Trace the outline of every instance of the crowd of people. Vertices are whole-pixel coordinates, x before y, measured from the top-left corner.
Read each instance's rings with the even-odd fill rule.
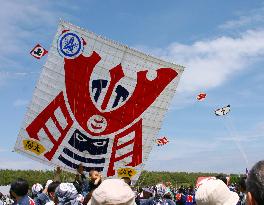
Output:
[[[260,161],[255,164],[246,177],[242,177],[239,184],[228,186],[226,177],[218,176],[214,179],[205,180],[200,186],[195,188],[191,187],[185,188],[180,186],[177,190],[168,183],[166,184],[160,183],[156,185],[142,188],[131,188],[131,182],[129,178],[125,177],[121,179],[107,179],[103,180],[101,174],[95,170],[89,171],[89,177],[85,176],[82,165],[79,166],[75,179],[73,183],[61,183],[58,176],[59,168],[53,180],[48,180],[44,187],[38,183],[34,184],[29,194],[29,185],[27,181],[23,179],[18,179],[11,184],[10,191],[10,196],[5,196],[0,193],[0,205],[6,205],[10,204],[19,205],[156,205],[154,204],[164,205],[242,205],[246,204],[251,205],[264,205],[264,161]]]

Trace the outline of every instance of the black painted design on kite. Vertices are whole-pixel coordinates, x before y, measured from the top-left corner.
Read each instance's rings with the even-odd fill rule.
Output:
[[[120,85],[119,84],[116,88],[115,93],[116,91],[117,95],[114,102],[112,107],[114,108],[115,107],[118,105],[121,98],[122,96],[122,101],[125,101],[129,95],[129,91],[128,93],[127,89]]]
[[[97,102],[99,97],[101,93],[103,88],[106,88],[108,82],[107,80],[99,79],[97,80],[93,80],[92,83],[92,91],[93,93],[95,88],[96,90],[94,97],[95,102]]]
[[[81,152],[88,151],[89,154],[92,155],[99,155],[106,154],[107,152],[108,145],[109,141],[109,139],[92,139],[83,134],[77,129],[76,129],[69,141],[69,144],[76,149]]]
[[[75,169],[76,169],[80,166],[68,160],[61,155],[60,155],[58,159],[63,163],[69,167]],[[104,167],[89,167],[83,166],[83,167],[86,172],[90,172],[92,170],[97,170],[99,172],[103,171]]]
[[[105,158],[98,159],[86,158],[74,153],[70,150],[68,148],[64,148],[63,151],[65,154],[74,159],[81,162],[86,163],[100,164],[105,163]]]

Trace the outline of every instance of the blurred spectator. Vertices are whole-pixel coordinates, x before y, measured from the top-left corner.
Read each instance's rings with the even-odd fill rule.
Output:
[[[91,191],[95,189],[101,184],[102,180],[102,178],[101,173],[100,173],[96,170],[91,170],[89,173],[89,191]]]
[[[170,193],[169,189],[167,189],[165,185],[161,184],[157,184],[155,188],[155,196],[146,200],[141,203],[141,205],[153,205],[157,204],[162,205],[175,205],[175,203],[172,199],[172,197]]]
[[[185,205],[186,200],[185,189],[181,186],[176,194],[175,198],[176,202],[177,205]]]
[[[38,194],[38,196],[34,198],[35,204],[38,205],[44,205],[51,200],[49,199],[47,191],[48,187],[49,184],[52,183],[52,180],[48,180],[46,183],[45,188],[42,193]]]
[[[120,178],[125,181],[124,182],[128,184],[130,187],[131,185],[131,179],[128,177],[124,177]]]
[[[3,197],[4,197],[2,193],[0,191],[0,205],[3,205]]]
[[[47,189],[48,201],[47,200],[45,204],[54,204],[55,196],[55,192],[56,188],[60,185],[60,182],[54,182],[50,183]]]
[[[75,187],[72,183],[62,183],[56,188],[55,192],[55,196],[54,201],[55,205],[81,205],[82,203],[79,198],[78,193]]]
[[[32,189],[32,197],[34,200],[41,194],[43,190],[43,186],[41,184],[38,183],[34,184],[33,185],[31,191]]]
[[[244,176],[240,178],[239,183],[238,189],[239,193],[240,200],[239,201],[238,205],[246,205],[246,178],[248,177]]]
[[[34,200],[29,197],[28,194],[29,185],[27,181],[23,179],[19,178],[11,184],[10,193],[14,198],[15,200],[14,205],[35,205],[35,204]]]
[[[74,184],[77,189],[78,193],[80,193],[85,196],[88,194],[89,190],[89,183],[84,173],[84,168],[82,164],[79,164],[78,168],[77,169],[77,173],[76,175]]]
[[[248,205],[263,205],[264,203],[264,161],[258,161],[249,172],[246,182],[247,199],[246,199]]]
[[[217,179],[216,180],[212,179],[211,179],[202,184],[198,189],[195,195],[195,197],[197,205],[235,205],[238,203],[239,197],[237,193],[230,191],[226,184],[221,180]]]
[[[227,176],[223,174],[220,174],[216,176],[216,179],[222,180],[227,186],[228,184]]]
[[[135,205],[135,195],[134,193],[127,183],[120,179],[107,179],[102,182],[99,187],[94,190],[91,199],[88,203],[88,205]]]

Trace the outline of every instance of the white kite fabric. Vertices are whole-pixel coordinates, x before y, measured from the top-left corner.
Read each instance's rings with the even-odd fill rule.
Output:
[[[216,110],[215,111],[215,115],[217,116],[221,116],[226,115],[230,112],[231,108],[230,104],[229,106],[228,104],[227,106],[220,108]]]
[[[45,64],[35,89],[32,100],[28,109],[15,146],[16,151],[42,163],[60,167],[68,171],[75,172],[78,165],[82,163],[86,172],[95,169],[102,172],[103,176],[108,178],[122,176],[130,176],[134,181],[138,178],[149,156],[150,151],[155,144],[165,114],[174,95],[183,70],[182,66],[166,62],[142,53],[128,47],[101,37],[93,33],[61,20]]]

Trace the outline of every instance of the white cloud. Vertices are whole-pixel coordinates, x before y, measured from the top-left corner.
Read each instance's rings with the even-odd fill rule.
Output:
[[[247,11],[243,14],[240,14],[238,18],[237,19],[228,21],[224,23],[219,26],[220,29],[238,29],[244,27],[252,27],[261,25],[264,21],[264,7],[262,6],[259,8]]]
[[[187,45],[178,43],[174,43],[163,49],[155,49],[143,47],[139,47],[139,49],[144,50],[155,55],[179,64],[186,66],[186,68],[183,74],[179,87],[180,92],[190,93],[194,92],[207,90],[221,85],[233,76],[235,73],[247,68],[252,63],[264,56],[264,30],[249,30],[236,37],[223,36],[210,40],[197,41],[190,45]]]
[[[40,2],[36,3],[33,1],[23,1],[15,0],[13,1],[5,1],[1,2],[0,13],[0,25],[1,29],[0,36],[0,40],[1,44],[0,49],[0,86],[6,83],[8,79],[16,77],[23,77],[22,73],[29,73],[27,68],[27,72],[25,69],[28,65],[23,64],[26,62],[22,59],[26,59],[25,55],[29,55],[29,51],[34,45],[36,43],[34,39],[37,39],[41,42],[45,41],[46,36],[51,32],[51,28],[54,29],[58,22],[58,16],[63,15],[61,11],[56,11],[54,4],[46,2]]]
[[[8,150],[9,149],[1,148],[0,146],[0,153],[3,152],[7,152]]]
[[[11,160],[13,159],[5,160],[7,159],[0,160],[1,168],[4,169],[18,169],[27,170],[31,169],[36,170],[47,170],[52,168],[42,163],[37,162],[30,159],[22,159],[22,158],[19,160]]]
[[[10,55],[11,53],[13,58],[15,54],[23,52],[23,47],[27,44],[26,40],[34,35],[36,30],[42,27],[45,29],[49,23],[53,23],[56,19],[52,12],[46,9],[45,5],[31,4],[32,2],[28,1],[28,3],[20,1],[6,1],[1,4],[0,13],[0,24],[1,28],[0,39],[4,39],[4,41],[1,45],[0,49],[1,55],[6,54]]]

